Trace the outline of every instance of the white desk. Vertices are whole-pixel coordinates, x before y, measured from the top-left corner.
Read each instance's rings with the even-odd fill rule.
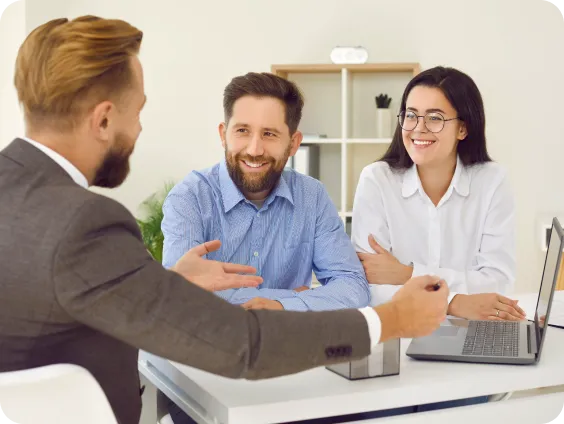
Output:
[[[386,418],[385,424],[475,424],[487,424],[491,423],[500,424],[508,423],[543,424],[551,422],[562,413],[564,402],[564,392],[542,395],[499,402],[467,406],[398,416]],[[382,423],[382,419],[356,421],[349,424],[372,424]],[[562,422],[556,420],[554,424]],[[564,421],[564,412],[561,420]]]
[[[402,340],[402,349],[400,375],[356,381],[349,381],[323,368],[318,368],[290,376],[260,381],[232,380],[220,377],[144,353],[140,357],[140,371],[155,385],[200,423],[245,424],[261,424],[287,422],[343,415],[452,400],[560,385],[564,384],[564,329],[549,327],[540,363],[536,365],[518,366],[417,361],[404,355],[410,340]]]

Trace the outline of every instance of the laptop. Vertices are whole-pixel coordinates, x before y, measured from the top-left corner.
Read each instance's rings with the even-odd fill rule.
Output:
[[[552,224],[535,314],[534,321],[479,321],[459,319],[450,319],[448,325],[443,325],[429,336],[413,339],[406,352],[407,356],[417,359],[479,363],[510,364],[530,364],[537,363],[540,359],[552,302],[556,285],[558,279],[564,242],[564,232],[557,218],[554,218]]]

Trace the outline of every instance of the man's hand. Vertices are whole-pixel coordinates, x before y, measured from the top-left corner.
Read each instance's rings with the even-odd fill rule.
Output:
[[[378,244],[372,235],[369,235],[368,240],[370,245],[376,254],[362,253],[358,253],[358,256],[361,261],[364,268],[367,279],[370,284],[379,284],[402,285],[412,277],[413,268],[402,264],[389,252]]]
[[[499,320],[520,321],[526,319],[526,313],[517,305],[517,301],[495,293],[478,294],[468,295],[460,294],[455,296],[449,305],[448,314],[455,316],[472,320]]]
[[[308,286],[302,286],[300,287],[299,287],[295,289],[293,289],[294,291],[300,293],[298,292],[302,292],[310,289],[309,288]]]
[[[188,251],[171,269],[181,275],[189,281],[209,291],[217,291],[234,288],[249,287],[256,287],[262,283],[262,278],[254,275],[237,275],[240,274],[252,274],[256,273],[256,269],[249,266],[240,265],[203,259],[202,256],[219,249],[222,243],[218,240],[214,240],[196,246]]]
[[[249,310],[253,309],[258,310],[256,309],[275,310],[284,310],[284,309],[281,303],[277,301],[264,298],[257,297],[257,298],[252,299],[245,303],[241,305],[244,309]]]
[[[411,279],[395,294],[391,301],[375,308],[382,322],[381,342],[392,338],[405,337],[409,338],[427,336],[439,327],[446,317],[449,291],[446,283],[437,277],[423,276]]]

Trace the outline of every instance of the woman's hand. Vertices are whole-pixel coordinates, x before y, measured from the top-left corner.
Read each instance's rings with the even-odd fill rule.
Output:
[[[390,253],[379,245],[371,234],[368,238],[369,243],[376,253],[375,254],[365,253],[357,253],[363,265],[367,279],[370,284],[404,285],[412,276],[413,268],[402,264]]]
[[[499,320],[520,321],[526,319],[526,313],[517,305],[517,301],[495,293],[486,293],[482,294],[477,294],[469,295],[459,294],[454,297],[450,303],[447,314],[471,320]]]

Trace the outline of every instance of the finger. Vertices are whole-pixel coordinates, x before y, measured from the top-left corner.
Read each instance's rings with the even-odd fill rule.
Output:
[[[518,305],[518,300],[516,300],[515,299],[513,307],[514,306],[523,316],[526,316],[526,314],[524,310]]]
[[[441,293],[448,289],[448,286],[444,280],[441,280],[434,283],[430,284],[429,284],[425,287],[427,291],[432,291],[430,292],[436,291],[440,291]]]
[[[214,284],[214,290],[217,291],[230,289],[235,288],[252,287],[256,287],[262,283],[262,278],[257,276],[253,276],[239,275],[234,274],[227,276]]]
[[[497,309],[501,309],[506,311],[512,313],[515,311],[517,315],[522,317],[526,317],[525,313],[521,308],[516,305],[516,301],[500,295],[498,295],[499,306],[504,306],[504,308],[500,307]]]
[[[500,317],[502,313],[502,312],[514,317],[519,320],[523,319],[524,317],[521,313],[511,306],[499,302],[497,305],[497,309],[501,310],[500,311]]]
[[[440,296],[440,298],[444,300],[445,304],[445,309],[448,310],[448,299],[450,292],[448,285],[445,280],[441,280],[437,283],[436,283],[432,286],[434,291],[437,293],[432,295],[435,296]]]
[[[388,252],[377,243],[373,235],[371,233],[368,238],[369,244],[376,253],[381,254],[387,254]]]
[[[251,275],[232,275],[231,278],[233,280],[233,284],[234,284],[241,287],[256,287],[263,283],[263,278],[259,276]]]
[[[502,303],[504,304],[513,306],[516,301],[514,300],[499,294],[497,294],[497,300]]]
[[[207,252],[208,253],[210,253],[219,250],[219,249],[221,246],[221,241],[219,240],[213,240],[204,243],[204,247],[206,248]]]
[[[245,310],[255,310],[264,309],[264,305],[263,304],[260,300],[254,299],[253,300],[251,304],[246,305]]]
[[[500,321],[504,321],[505,320],[494,315],[492,315],[487,317],[488,320]]]
[[[223,269],[226,273],[235,274],[243,273],[246,274],[255,274],[256,272],[256,268],[249,266],[237,264],[229,263],[224,263],[222,262]]]
[[[198,255],[199,256],[203,256],[219,249],[222,243],[218,240],[212,240],[214,241],[209,241],[202,244],[196,246],[189,250],[188,253],[194,253]]]
[[[503,319],[501,320],[510,321],[520,321],[523,319],[519,316],[515,316],[507,312],[500,310],[499,314],[497,317]]]
[[[255,301],[255,299],[252,299],[242,304],[241,307],[243,307],[245,309],[250,309],[253,305]]]
[[[446,281],[441,279],[437,284],[436,282],[434,286],[433,284],[433,289],[446,297],[448,297],[450,290]],[[440,288],[436,289],[437,285]]]
[[[406,286],[415,287],[423,289],[431,289],[433,292],[433,286],[440,282],[441,288],[444,284],[446,287],[446,283],[442,282],[439,277],[428,275],[424,275],[426,276],[421,276],[412,278],[403,285]]]
[[[260,304],[256,304],[258,305],[253,305],[246,310],[257,310],[266,309]]]

